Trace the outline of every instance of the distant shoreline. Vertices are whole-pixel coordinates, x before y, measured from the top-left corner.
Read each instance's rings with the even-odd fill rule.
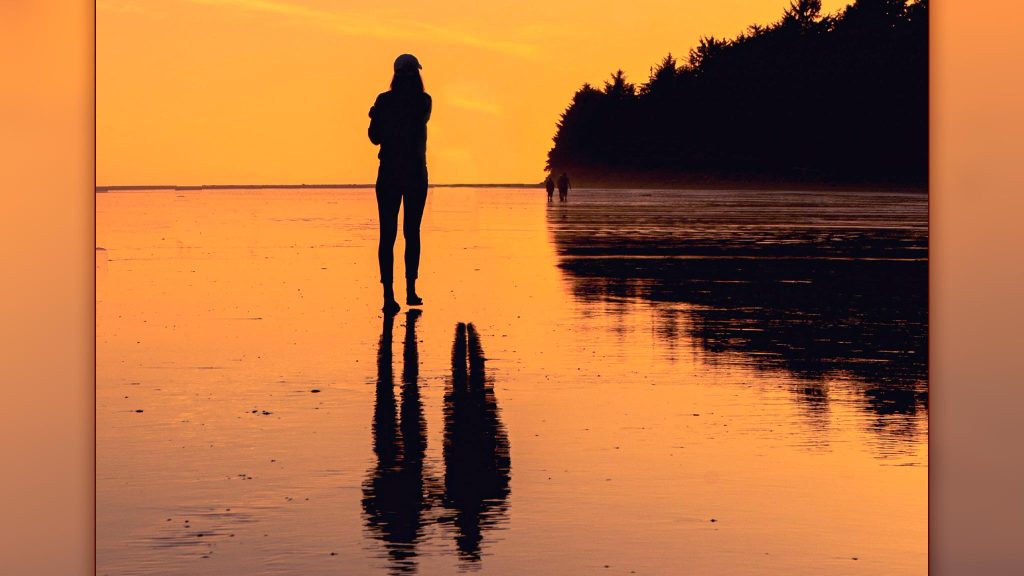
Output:
[[[654,180],[639,180],[630,182],[616,181],[598,181],[584,180],[572,183],[574,189],[639,190],[737,190],[760,191],[858,192],[898,192],[928,194],[928,186],[898,184],[795,182],[707,181],[683,181],[666,179],[662,181]],[[276,184],[254,185],[211,184],[207,185],[112,185],[95,187],[96,193],[124,191],[146,191],[155,190],[184,191],[221,190],[302,189],[373,189],[375,184]],[[430,188],[470,188],[543,189],[543,183],[458,183],[454,184],[429,184]]]
[[[373,183],[367,184],[215,184],[193,185],[116,185],[96,186],[94,190],[98,193],[116,191],[159,190],[193,191],[200,190],[255,189],[354,189],[375,188]],[[463,183],[454,184],[430,184],[429,187],[434,188],[448,187],[455,188],[463,187],[482,188],[543,188],[542,183],[496,183],[483,184]]]

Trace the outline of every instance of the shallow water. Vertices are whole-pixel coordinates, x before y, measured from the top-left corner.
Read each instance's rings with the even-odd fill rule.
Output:
[[[924,574],[927,570],[927,199],[921,195],[842,193],[573,191],[569,203],[546,205],[543,190],[432,189],[423,222],[422,315],[382,316],[376,267],[376,214],[372,190],[116,191],[97,195],[97,558],[99,574],[447,574],[462,570],[487,574]]]

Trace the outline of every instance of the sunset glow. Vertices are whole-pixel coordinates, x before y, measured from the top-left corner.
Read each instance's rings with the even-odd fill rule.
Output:
[[[367,112],[376,94],[387,89],[394,57],[403,52],[415,53],[423,64],[423,79],[435,102],[429,129],[428,162],[432,182],[539,182],[557,119],[582,83],[600,84],[618,67],[639,83],[668,51],[683,57],[703,34],[730,38],[754,23],[765,24],[779,18],[788,0],[724,0],[717,2],[650,0],[599,7],[581,0],[537,3],[453,1],[426,3],[403,0],[382,5],[362,0],[340,4],[324,0],[97,0],[97,185],[179,184],[366,183],[374,181],[377,149],[366,140]],[[836,12],[845,2],[824,1],[824,12]]]

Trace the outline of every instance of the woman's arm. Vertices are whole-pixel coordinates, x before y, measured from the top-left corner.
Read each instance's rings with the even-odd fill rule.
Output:
[[[381,108],[380,107],[380,96],[378,96],[374,104],[369,110],[370,124],[368,128],[368,136],[371,142],[375,145],[380,145],[382,142],[382,121],[379,117]]]

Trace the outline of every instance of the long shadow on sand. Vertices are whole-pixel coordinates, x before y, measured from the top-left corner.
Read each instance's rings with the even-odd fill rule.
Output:
[[[486,376],[485,359],[479,336],[473,324],[458,323],[452,350],[452,377],[444,399],[445,438],[444,453],[445,470],[443,504],[447,511],[442,521],[452,525],[459,554],[464,561],[475,562],[480,560],[483,538],[486,531],[504,522],[507,515],[511,464],[508,437],[500,418],[492,380]]]

